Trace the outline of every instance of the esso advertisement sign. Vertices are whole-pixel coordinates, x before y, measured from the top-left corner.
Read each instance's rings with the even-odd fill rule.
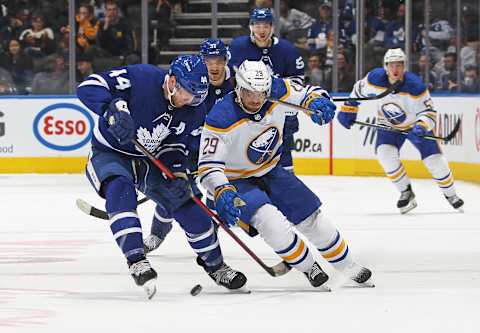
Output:
[[[80,148],[90,141],[92,131],[94,124],[93,119],[87,110],[78,105],[70,103],[59,103],[50,105],[39,112],[35,118],[33,124],[33,129],[35,136],[39,142],[48,148],[60,151],[70,151]]]

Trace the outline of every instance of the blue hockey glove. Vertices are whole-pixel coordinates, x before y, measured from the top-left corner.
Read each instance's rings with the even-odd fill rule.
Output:
[[[227,184],[217,188],[215,192],[215,208],[218,214],[222,220],[224,222],[229,226],[235,225],[238,219],[242,213],[242,206],[245,206],[245,202],[237,192],[235,186]]]
[[[407,137],[414,145],[418,145],[423,139],[421,136],[425,135],[428,132],[427,128],[418,122],[417,123],[409,132],[408,131]]]
[[[312,121],[319,125],[323,125],[329,123],[333,119],[335,115],[336,105],[329,99],[325,97],[318,97],[313,99],[311,103],[307,106],[311,110],[315,112],[311,116]]]
[[[120,144],[126,144],[136,137],[135,136],[136,127],[128,109],[127,102],[121,99],[114,99],[109,105],[106,111],[105,116],[109,125],[108,131],[117,139]]]
[[[358,110],[358,106],[360,103],[353,101],[347,101],[343,106],[342,104],[341,110],[338,115],[337,118],[341,125],[347,129],[350,129],[351,127],[354,123],[357,117]]]
[[[190,196],[191,190],[190,183],[186,174],[185,173],[177,172],[172,173],[176,176],[176,179],[172,180],[169,181],[166,186],[171,195],[177,199],[182,199],[186,198]]]

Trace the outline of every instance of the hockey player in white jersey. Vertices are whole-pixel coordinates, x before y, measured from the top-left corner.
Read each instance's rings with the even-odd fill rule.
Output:
[[[319,287],[328,280],[328,276],[314,259],[306,244],[298,235],[299,230],[333,266],[358,283],[364,283],[371,278],[371,271],[355,263],[350,255],[348,246],[341,234],[331,222],[320,210],[321,203],[319,198],[296,176],[282,168],[279,164],[283,148],[283,140],[282,136],[287,106],[267,101],[267,96],[299,105],[312,110],[311,120],[320,125],[324,125],[333,119],[336,108],[327,92],[319,87],[310,86],[304,87],[289,80],[271,77],[269,70],[263,62],[246,60],[240,66],[236,75],[236,84],[235,91],[225,96],[222,102],[215,105],[207,116],[201,138],[199,165],[199,175],[201,183],[213,196],[217,213],[229,225],[238,224],[255,228],[268,245],[290,265],[305,274],[312,286]]]
[[[411,183],[399,156],[399,151],[407,138],[418,150],[425,165],[440,188],[448,202],[456,209],[461,209],[464,203],[456,194],[453,176],[447,161],[441,151],[438,142],[421,137],[426,134],[432,135],[436,124],[436,111],[427,88],[418,76],[405,70],[406,56],[402,50],[398,48],[388,50],[384,57],[384,67],[375,69],[370,72],[361,80],[355,84],[351,93],[350,97],[365,97],[371,94],[378,94],[384,91],[393,84],[395,84],[395,92],[377,101],[377,116],[379,122],[400,130],[409,130],[408,135],[379,129],[377,132],[376,151],[379,161],[389,178],[401,193],[397,206],[402,214],[414,209],[417,205]],[[339,122],[347,129],[351,127],[356,119],[359,103],[354,101],[349,101],[343,105],[338,116]]]

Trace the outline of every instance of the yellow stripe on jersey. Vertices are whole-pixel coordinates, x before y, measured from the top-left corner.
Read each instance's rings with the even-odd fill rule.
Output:
[[[230,131],[234,128],[239,126],[244,123],[248,121],[250,119],[244,118],[234,123],[228,127],[226,128],[219,128],[211,126],[212,125],[205,124],[204,127],[205,128],[211,131],[219,133],[226,133]]]
[[[322,253],[322,255],[325,259],[329,259],[337,256],[343,252],[346,246],[346,244],[345,240],[342,239],[342,241],[338,247],[334,250],[330,252],[328,252]]]
[[[280,159],[280,155],[279,155],[275,157],[275,158],[268,162],[263,163],[260,167],[257,168],[252,170],[238,169],[225,169],[225,174],[231,173],[235,173],[240,175],[237,176],[231,176],[227,175],[228,180],[234,180],[244,178],[261,171],[272,166],[276,165]]]

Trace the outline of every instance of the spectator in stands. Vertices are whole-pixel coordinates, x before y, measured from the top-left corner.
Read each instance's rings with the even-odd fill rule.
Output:
[[[353,86],[355,82],[355,72],[353,67],[349,63],[347,58],[344,53],[338,53],[337,61],[338,71],[338,92],[344,92],[351,91]]]
[[[17,89],[18,93],[23,94],[29,90],[31,83],[33,72],[33,63],[31,57],[25,54],[22,49],[19,41],[15,39],[11,39],[9,43],[8,51],[0,56],[0,67],[1,67],[10,72],[14,83]]]
[[[158,0],[157,3],[155,13],[155,18],[157,21],[158,38],[159,44],[159,49],[161,50],[167,47],[172,34],[172,30],[171,11],[172,13],[171,5],[168,0]]]
[[[91,47],[95,45],[98,31],[99,27],[99,23],[94,16],[94,9],[92,5],[86,4],[81,4],[78,13],[75,18],[76,22],[76,41],[77,51],[80,53],[86,53],[86,52],[93,55],[94,51]],[[70,31],[70,26],[64,26],[60,30],[67,38]]]
[[[6,70],[0,67],[0,95],[7,95],[14,94],[16,93],[16,89],[11,76],[9,72]]]
[[[13,38],[17,39],[21,32],[25,30],[30,24],[30,10],[26,8],[23,8],[16,11],[14,17],[5,16],[1,23],[0,28],[0,40],[2,43],[1,48],[2,46],[4,50],[8,49],[8,42]],[[14,9],[9,6],[9,7],[6,9],[10,11]]]
[[[51,64],[52,67],[50,71],[37,73],[34,77],[32,85],[32,94],[64,94],[68,93],[69,81],[68,71],[66,69],[66,63],[63,54],[56,53],[53,58],[53,64]]]
[[[387,49],[394,48],[404,48],[405,38],[405,32],[404,28],[405,18],[405,4],[401,3],[398,7],[397,13],[395,19],[387,22],[385,28],[385,46]]]
[[[92,58],[90,56],[86,55],[80,55],[77,59],[77,78],[76,78],[78,83],[82,82],[86,77],[94,73],[93,68],[92,62]]]
[[[463,79],[461,83],[461,91],[467,93],[479,93],[480,91],[480,82],[478,70],[478,67],[470,64],[466,66],[464,75]]]
[[[51,54],[55,51],[54,34],[52,29],[45,26],[45,21],[43,15],[39,13],[34,13],[32,16],[32,27],[23,31],[22,32],[19,37],[20,42],[22,43],[27,54],[33,57],[42,57]]]
[[[465,71],[468,65],[479,65],[476,60],[477,55],[480,51],[480,43],[478,25],[476,29],[472,29],[468,30],[466,37],[466,45],[462,48],[460,52],[460,56],[462,71]]]
[[[440,90],[450,91],[455,90],[457,86],[457,55],[454,53],[446,53],[443,60],[443,65],[442,72],[440,75]]]
[[[366,28],[366,36],[367,42],[370,46],[379,47],[383,47],[384,43],[385,33],[385,23],[381,20],[383,9],[382,7],[378,8],[374,7],[371,3],[367,3],[366,10],[367,8],[366,19],[367,23]]]
[[[427,67],[428,67],[429,73],[429,83],[428,88],[430,92],[435,91],[439,85],[439,81],[437,73],[432,69],[433,67],[433,62],[431,58],[429,59],[426,55],[422,54],[419,59],[418,62],[416,73],[418,75],[422,78],[422,82],[427,82],[425,72]]]
[[[319,18],[312,25],[309,31],[309,45],[312,50],[325,49],[327,45],[327,37],[332,28],[332,6],[330,1],[326,1],[319,6]]]
[[[279,22],[280,36],[284,38],[290,31],[295,30],[303,30],[308,31],[314,22],[315,21],[312,17],[307,14],[296,9],[290,7],[289,0],[281,0],[280,5],[280,15]]]
[[[106,2],[106,14],[104,19],[100,23],[100,28],[98,32],[98,41],[100,47],[111,55],[120,57],[123,59],[128,55],[134,53],[134,43],[132,31],[126,19],[119,16],[119,10],[116,2],[111,0]]]
[[[308,45],[307,32],[306,30],[293,30],[288,33],[287,38],[290,42],[291,41],[298,51],[302,57],[304,65],[308,60],[309,55],[310,53]]]
[[[327,90],[331,90],[331,67],[325,66],[325,61],[326,59],[324,54],[320,52],[316,52],[311,54],[308,60],[307,65],[307,69],[305,73],[305,78],[306,84],[315,85],[319,85]]]

